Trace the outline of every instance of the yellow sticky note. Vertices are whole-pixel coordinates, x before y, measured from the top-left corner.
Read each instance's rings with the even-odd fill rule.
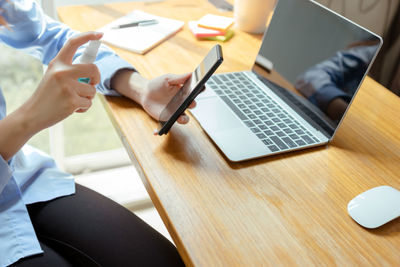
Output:
[[[209,40],[216,41],[225,42],[232,38],[234,35],[234,31],[232,29],[228,29],[228,30],[225,35],[215,36],[211,37],[207,37],[201,38],[204,40]]]
[[[233,24],[234,20],[233,18],[221,16],[211,14],[207,14],[198,20],[198,26],[205,28],[218,30],[223,31],[225,31]]]

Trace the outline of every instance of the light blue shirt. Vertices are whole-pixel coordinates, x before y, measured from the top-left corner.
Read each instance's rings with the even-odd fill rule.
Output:
[[[0,266],[7,266],[24,257],[43,253],[36,236],[26,208],[27,204],[43,201],[47,201],[58,197],[73,194],[75,190],[73,175],[60,171],[57,167],[53,159],[44,153],[32,147],[26,145],[7,163],[0,155]],[[44,64],[48,64],[56,55],[61,48],[70,37],[77,33],[66,26],[47,17],[35,1],[29,0],[16,0],[10,1],[0,0],[0,7],[4,10],[1,14],[9,24],[12,31],[0,26],[0,41],[12,47],[24,50],[28,53],[40,59]],[[116,91],[110,90],[110,80],[117,70],[124,68],[133,69],[131,65],[119,57],[107,47],[102,46],[99,51],[96,63],[101,73],[101,82],[98,86],[99,92],[109,95],[119,95]],[[0,120],[6,116],[6,107],[4,98],[0,88]],[[78,58],[84,48],[80,48],[74,58]]]

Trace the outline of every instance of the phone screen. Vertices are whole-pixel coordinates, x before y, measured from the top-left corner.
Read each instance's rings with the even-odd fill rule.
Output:
[[[222,62],[222,54],[220,45],[215,45],[210,51],[207,55],[199,65],[193,72],[190,78],[186,81],[184,85],[170,101],[161,113],[159,121],[161,122],[162,126],[159,131],[159,135],[165,134],[169,129],[172,125],[190,104],[199,93],[201,92],[202,88],[208,79],[217,68]]]

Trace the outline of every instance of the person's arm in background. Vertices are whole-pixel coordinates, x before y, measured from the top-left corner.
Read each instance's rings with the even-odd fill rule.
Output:
[[[297,79],[295,86],[300,92],[329,116],[333,120],[339,119],[346,109],[354,91],[347,91],[353,89],[357,89],[347,85],[357,84],[362,78],[376,48],[377,47],[373,46],[356,46],[346,50],[337,52],[333,57],[322,62],[314,66],[309,69]]]

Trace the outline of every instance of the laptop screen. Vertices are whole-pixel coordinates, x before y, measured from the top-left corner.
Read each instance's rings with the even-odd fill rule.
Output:
[[[260,78],[268,83],[273,82],[268,86],[275,91],[292,106],[297,106],[306,118],[324,129],[331,138],[347,110],[382,43],[380,37],[312,1],[306,0],[279,0],[275,8],[274,13],[264,36],[253,70]]]

